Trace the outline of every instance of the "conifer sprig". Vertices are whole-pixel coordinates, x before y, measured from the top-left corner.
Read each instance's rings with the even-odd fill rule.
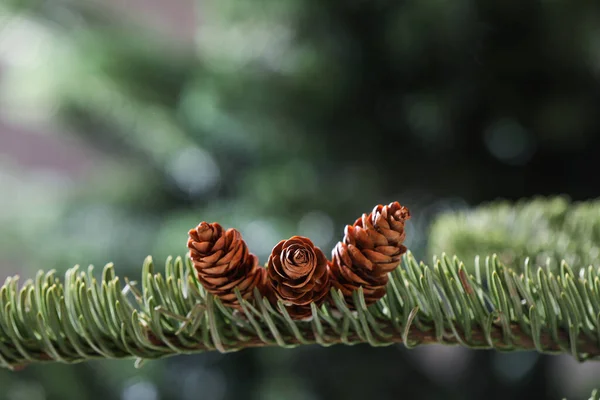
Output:
[[[569,353],[580,360],[600,357],[600,267],[587,267],[576,274],[565,262],[556,273],[543,268],[532,268],[527,261],[519,274],[501,264],[495,256],[487,257],[483,262],[475,261],[471,275],[460,260],[444,256],[435,259],[431,266],[420,263],[408,252],[399,268],[391,273],[386,295],[374,305],[367,307],[361,289],[354,293],[354,303],[360,305],[356,311],[351,311],[340,292],[333,289],[331,293],[334,305],[312,306],[312,320],[293,321],[283,304],[272,305],[256,291],[254,299],[244,300],[238,292],[241,311],[223,306],[218,299],[206,293],[197,280],[191,261],[180,258],[167,260],[164,273],[156,273],[151,258],[146,258],[139,283],[117,277],[111,264],[106,266],[99,282],[93,277],[92,270],[82,271],[77,267],[68,270],[63,281],[58,279],[55,272],[41,273],[19,287],[17,277],[9,277],[0,290],[0,364],[10,369],[35,362],[57,362],[73,363],[99,358],[119,358],[156,359],[172,355],[212,351],[229,352],[251,347],[271,346],[290,347],[313,343],[324,345],[366,343],[379,347],[403,342],[407,347],[433,343],[480,348],[492,348],[504,351],[535,350],[545,353]]]
[[[429,247],[431,255],[444,251],[466,260],[472,259],[478,254],[497,254],[502,262],[517,269],[524,264],[524,259],[529,258],[532,266],[546,266],[549,258],[551,270],[557,271],[563,259],[574,266],[600,265],[600,199],[572,203],[567,197],[560,197],[538,197],[531,199],[523,199],[515,203],[504,201],[493,201],[471,209],[446,213],[437,217],[432,227],[429,237]]]

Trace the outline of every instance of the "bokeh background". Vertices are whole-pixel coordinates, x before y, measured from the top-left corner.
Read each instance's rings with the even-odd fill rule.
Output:
[[[159,264],[169,255],[184,255],[187,230],[203,219],[241,229],[252,250],[265,260],[276,241],[298,233],[310,237],[327,252],[342,235],[344,225],[379,203],[399,200],[413,211],[407,246],[420,258],[449,249],[427,248],[430,223],[442,212],[465,209],[499,197],[511,200],[538,195],[565,194],[578,201],[600,196],[600,3],[596,1],[538,0],[200,0],[1,0],[0,5],[0,275],[34,276],[36,270],[115,262],[119,274],[136,277],[145,256],[151,253]],[[535,399],[585,398],[600,381],[600,367],[595,363],[578,364],[568,356],[541,356],[531,353],[508,354],[432,346],[407,351],[401,345],[375,349],[365,346],[322,348],[316,346],[288,350],[270,349],[248,350],[229,355],[211,354],[169,358],[134,369],[132,361],[102,361],[76,365],[31,366],[18,373],[0,371],[0,400],[76,399],[181,400],[281,399],[288,400],[347,399]]]

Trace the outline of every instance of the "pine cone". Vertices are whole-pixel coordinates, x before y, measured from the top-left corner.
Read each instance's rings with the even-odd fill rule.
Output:
[[[295,236],[287,240],[280,241],[273,249],[268,261],[268,283],[272,292],[270,297],[273,304],[279,299],[283,300],[288,312],[293,319],[306,319],[312,315],[310,303],[314,302],[318,307],[323,303],[329,291],[329,277],[327,259],[321,250],[313,245],[310,239],[299,236]]]
[[[189,237],[187,245],[190,250],[190,255],[197,273],[198,279],[206,290],[219,298],[224,305],[235,308],[240,308],[234,289],[239,288],[243,299],[249,299],[253,297],[253,291],[256,286],[262,293],[266,280],[266,270],[258,265],[258,258],[250,253],[239,231],[232,229],[225,230],[217,223],[201,222],[196,228],[189,231]]]
[[[368,306],[374,303],[385,295],[388,281],[388,273],[392,271],[399,265],[402,255],[407,251],[406,247],[402,244],[405,238],[405,222],[410,219],[410,212],[396,201],[386,206],[379,205],[369,214],[364,214],[351,226],[346,226],[345,233],[343,241],[337,244],[332,253],[332,259],[330,266],[332,284],[336,289],[340,289],[350,307],[356,308],[353,299],[352,292],[362,286],[365,300]]]

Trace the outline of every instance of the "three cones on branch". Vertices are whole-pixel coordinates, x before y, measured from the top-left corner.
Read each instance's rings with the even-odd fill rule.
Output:
[[[255,288],[272,303],[282,300],[290,316],[294,319],[306,319],[312,315],[311,304],[319,306],[326,301],[331,287],[339,289],[350,309],[356,309],[353,293],[362,286],[365,301],[369,306],[385,295],[389,272],[393,271],[400,263],[401,257],[407,250],[403,244],[405,237],[405,222],[410,219],[409,210],[396,201],[386,206],[377,205],[370,214],[364,214],[351,225],[346,226],[343,240],[334,247],[331,262],[308,238],[297,236],[279,242],[273,249],[266,268],[260,267],[257,257],[250,252],[240,233],[234,229],[224,229],[217,223],[203,222],[189,232],[188,246],[190,257],[196,270],[199,281],[208,292],[218,297],[224,305],[235,308],[241,308],[234,289],[239,289],[242,299],[251,300]]]

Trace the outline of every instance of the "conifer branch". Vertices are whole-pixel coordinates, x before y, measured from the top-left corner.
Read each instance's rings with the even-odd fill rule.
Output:
[[[341,292],[332,289],[333,304],[312,307],[312,320],[294,321],[280,302],[276,308],[256,291],[254,299],[244,301],[238,291],[241,311],[226,307],[215,297],[206,293],[197,280],[189,259],[168,259],[164,274],[155,273],[152,260],[146,258],[139,283],[119,279],[110,264],[105,267],[100,282],[92,275],[92,268],[82,272],[76,267],[67,271],[63,283],[57,278],[55,272],[39,273],[34,281],[28,281],[18,288],[18,277],[8,278],[0,290],[0,364],[9,369],[36,362],[54,362],[74,363],[99,358],[119,358],[156,359],[173,355],[212,351],[229,352],[251,347],[273,346],[294,347],[305,344],[322,345],[368,343],[378,347],[403,342],[407,347],[435,343],[505,351],[534,350],[544,353],[570,353],[579,360],[600,358],[600,268],[590,266],[577,274],[564,262],[557,273],[525,264],[520,274],[501,264],[496,256],[488,257],[482,265],[477,259],[473,267],[475,274],[469,274],[461,261],[444,256],[435,259],[431,267],[419,262],[408,252],[399,268],[391,273],[386,296],[367,308],[361,288],[354,293],[354,304],[360,305],[351,312]]]
[[[571,202],[567,197],[538,197],[531,199],[524,199],[514,203],[506,201],[496,201],[463,211],[446,213],[436,218],[429,236],[429,248],[432,255],[444,251],[467,260],[473,259],[476,254],[497,254],[502,262],[518,269],[528,257],[532,265],[548,267],[555,271],[559,268],[563,259],[571,265],[587,266],[600,264],[600,199],[581,202]]]

